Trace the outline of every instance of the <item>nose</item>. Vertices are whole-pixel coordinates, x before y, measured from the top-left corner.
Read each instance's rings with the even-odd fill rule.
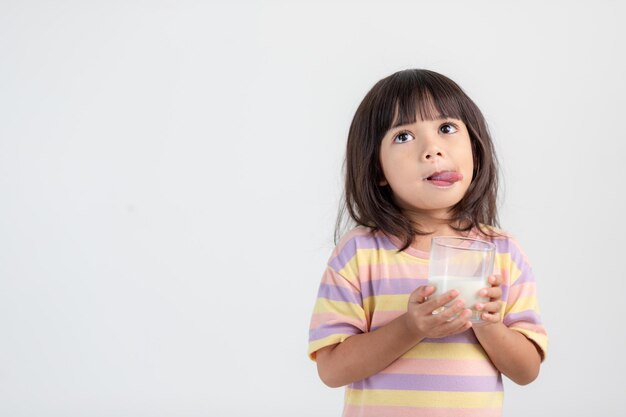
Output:
[[[437,158],[441,158],[445,157],[441,149],[433,143],[431,141],[424,150],[422,157],[424,161],[431,161]]]
[[[438,157],[443,158],[443,154],[441,151],[437,150],[432,150],[434,151],[429,151],[424,154],[423,158],[426,160],[431,160],[436,157]]]

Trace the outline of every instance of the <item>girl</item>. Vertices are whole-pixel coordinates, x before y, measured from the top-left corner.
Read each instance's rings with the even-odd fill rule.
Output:
[[[316,361],[320,378],[330,387],[346,386],[344,416],[392,417],[409,416],[500,416],[502,409],[502,373],[518,384],[528,384],[536,378],[547,349],[547,336],[539,316],[533,273],[521,248],[510,235],[496,228],[497,165],[492,142],[480,110],[456,83],[444,76],[428,70],[404,70],[382,79],[371,89],[357,109],[349,131],[346,156],[345,207],[340,213],[336,233],[337,238],[345,208],[357,226],[341,238],[331,256],[322,279],[310,327],[309,356]],[[470,322],[471,310],[459,299],[457,290],[439,294],[427,283],[431,237],[440,235],[471,237],[494,242],[497,253],[493,276],[489,277],[490,287],[480,291],[489,301],[475,306],[481,313],[482,323]],[[431,313],[452,301],[451,306],[435,316]]]

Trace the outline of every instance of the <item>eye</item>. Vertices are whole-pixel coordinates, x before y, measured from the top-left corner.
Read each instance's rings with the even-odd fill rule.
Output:
[[[414,139],[414,138],[410,133],[406,132],[400,132],[394,139],[394,143],[405,143],[410,141]]]
[[[454,124],[450,123],[446,123],[439,127],[440,132],[444,134],[449,134],[456,133],[458,130],[456,126]]]

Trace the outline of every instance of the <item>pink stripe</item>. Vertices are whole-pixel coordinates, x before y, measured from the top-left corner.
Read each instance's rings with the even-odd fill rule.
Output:
[[[405,309],[401,311],[394,310],[388,311],[375,311],[372,316],[372,328],[377,328],[382,326],[390,322],[408,311]]]
[[[321,281],[321,284],[335,285],[344,288],[350,289],[351,291],[356,292],[360,290],[359,288],[355,288],[348,280],[337,273],[333,269],[327,268],[323,274]]]
[[[531,331],[539,334],[546,335],[547,335],[547,333],[545,329],[542,325],[533,324],[528,322],[517,322],[512,324],[512,327]]]
[[[346,405],[344,409],[343,417],[441,417],[448,417],[452,415],[458,417],[499,417],[503,414],[501,407],[495,408],[423,408],[392,406],[362,406]]]
[[[310,326],[310,330],[315,329],[323,325],[328,325],[335,324],[339,323],[352,325],[361,328],[365,327],[364,323],[360,320],[353,318],[330,312],[322,313],[313,314],[311,320]]]
[[[362,282],[367,282],[371,280],[402,278],[421,278],[426,279],[428,276],[428,264],[367,264],[359,267],[359,277]]]
[[[441,375],[485,376],[496,376],[498,372],[491,362],[486,360],[463,360],[429,359],[418,359],[400,358],[382,372],[393,374],[397,373],[402,374],[418,374]]]

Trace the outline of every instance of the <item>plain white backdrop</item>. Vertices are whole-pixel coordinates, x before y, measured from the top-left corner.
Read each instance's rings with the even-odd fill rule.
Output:
[[[490,126],[502,166],[501,225],[518,237],[534,267],[544,319],[551,338],[549,355],[537,382],[521,388],[506,380],[505,415],[621,416],[626,368],[623,297],[626,291],[624,265],[626,57],[626,7],[619,1],[335,1],[2,1],[0,8],[0,416],[339,416],[344,391],[323,386],[306,354],[309,320],[323,268],[333,247],[332,235],[341,189],[341,167],[348,126],[359,102],[376,81],[398,70],[415,67],[436,70],[458,82],[482,110]]]

